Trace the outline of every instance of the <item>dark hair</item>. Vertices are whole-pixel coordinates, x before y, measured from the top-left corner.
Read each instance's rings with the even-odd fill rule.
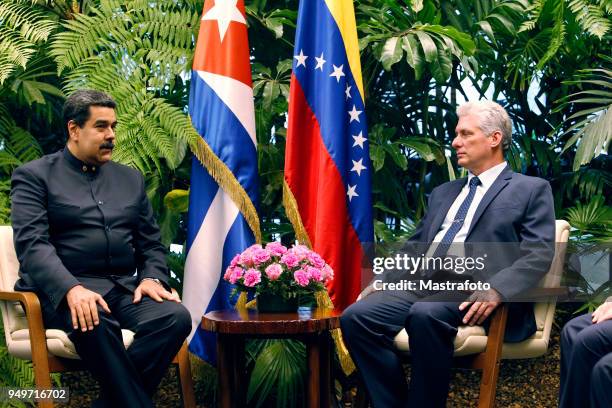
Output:
[[[89,106],[95,106],[106,107],[115,109],[116,103],[111,96],[103,92],[89,89],[85,89],[83,90],[78,90],[71,94],[66,100],[63,106],[63,113],[64,123],[66,126],[70,120],[74,121],[81,129],[90,116]]]

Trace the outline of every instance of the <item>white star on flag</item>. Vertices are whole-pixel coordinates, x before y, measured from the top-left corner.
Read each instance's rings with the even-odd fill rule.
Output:
[[[361,134],[363,133],[362,131],[358,134],[360,135],[355,135],[351,136],[355,139],[353,146],[352,147],[358,146],[362,148],[362,149],[364,148],[363,143],[368,140]]]
[[[348,83],[345,90],[346,100],[347,100],[353,96],[350,95],[350,91],[352,87],[353,86],[349,86]]]
[[[341,67],[336,67],[334,64],[333,66],[334,71],[331,75],[330,73],[330,77],[335,77],[337,81],[337,83],[339,83],[340,77],[345,76],[344,72],[343,71],[343,65],[339,66]]]
[[[215,0],[214,6],[202,17],[202,21],[207,20],[217,20],[221,42],[223,40],[230,22],[233,21],[244,24],[246,25],[246,21],[243,15],[237,7],[236,5],[238,0]]]
[[[320,68],[321,71],[323,71],[323,66],[326,62],[327,61],[323,59],[324,55],[323,52],[320,57],[315,57],[315,59],[317,62],[315,68],[315,70]]]
[[[359,116],[362,111],[356,110],[356,106],[354,105],[351,111],[348,112],[350,116],[350,121],[348,122],[351,122],[355,120],[358,122],[360,122]]]
[[[348,185],[347,196],[349,197],[349,201],[351,201],[353,197],[359,196],[358,195],[358,193],[356,191],[356,189],[357,185],[351,186],[352,185]]]
[[[353,168],[350,170],[357,172],[358,176],[360,176],[361,171],[366,169],[367,168],[362,164],[363,158],[358,161],[356,161],[352,160],[353,164]]]
[[[303,50],[300,50],[300,54],[293,57],[297,60],[296,68],[300,66],[301,65],[305,67],[306,67],[305,62],[308,57],[303,54]]]

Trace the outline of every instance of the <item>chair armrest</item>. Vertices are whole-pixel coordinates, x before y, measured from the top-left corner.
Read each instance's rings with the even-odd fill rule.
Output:
[[[0,291],[0,301],[17,301],[21,303],[24,308],[28,325],[33,356],[41,351],[34,345],[44,345],[44,357],[46,360],[46,336],[44,327],[40,302],[37,295],[33,292],[21,292],[15,291],[11,292],[5,291]]]
[[[568,287],[553,287],[549,288],[533,288],[527,291],[512,299],[511,301],[532,301],[537,302],[548,301],[552,298],[559,298],[566,299],[570,297],[570,291]]]

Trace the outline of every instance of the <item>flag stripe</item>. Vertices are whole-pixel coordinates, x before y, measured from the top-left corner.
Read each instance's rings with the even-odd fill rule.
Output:
[[[342,36],[348,58],[349,64],[362,99],[365,100],[362,80],[360,58],[353,3],[353,0],[325,0],[326,4],[336,23]]]
[[[223,272],[233,256],[250,246],[260,234],[256,205],[258,198],[257,154],[248,41],[243,0],[229,1],[205,0],[203,15],[192,70],[189,110],[193,125],[203,139],[194,147],[195,159],[192,167],[187,242],[188,252],[185,267],[183,302],[191,313],[193,325],[189,346],[191,351],[210,362],[215,362],[214,335],[200,330],[201,316],[208,311],[231,307],[229,297],[231,286],[222,280]]]
[[[322,140],[319,125],[315,118],[298,81],[292,77],[290,98],[292,102],[290,107],[288,132],[294,136],[286,148],[285,176],[297,202],[301,216],[313,246],[330,264],[335,272],[334,282],[340,282],[341,290],[334,286],[329,287],[330,293],[337,307],[343,308],[351,304],[360,290],[360,277],[356,278],[350,275],[359,270],[363,252],[359,238],[349,219],[346,206],[337,204],[346,202],[345,188],[342,178]],[[310,177],[302,177],[304,173]],[[351,251],[344,250],[351,247]]]
[[[190,106],[190,114],[196,130],[203,136],[215,155],[219,157],[232,172],[251,200],[256,204],[258,196],[257,162],[249,158],[257,157],[256,149],[252,139],[234,111],[217,94],[199,75],[194,75],[191,94],[200,104],[208,107],[204,110]],[[250,100],[252,106],[252,97],[246,102]]]
[[[237,118],[249,135],[255,148],[257,143],[255,132],[255,124],[254,111],[248,108],[253,105],[253,92],[252,88],[235,79],[226,77],[208,72],[199,71],[198,74],[232,112]]]
[[[365,108],[351,71],[348,66],[348,61],[342,36],[335,21],[324,0],[312,0],[300,3],[300,18],[306,21],[317,21],[317,25],[309,24],[298,25],[296,32],[296,56],[300,51],[309,57],[306,62],[306,66],[298,66],[294,64],[294,75],[302,87],[307,101],[320,125],[320,131],[325,145],[341,175],[346,189],[348,185],[355,186],[357,192],[369,191],[371,185],[369,151],[367,144],[360,150],[353,148],[352,137],[360,134],[367,139],[367,127],[365,121]],[[371,242],[373,235],[371,205],[371,196],[363,194],[362,199],[349,202],[349,213],[362,242]],[[334,66],[338,67],[343,66],[347,86],[351,86],[350,98],[346,97],[345,88],[331,75],[334,71]],[[351,171],[355,161],[361,160],[367,170],[361,174]],[[320,57],[322,53],[326,61],[322,70],[314,68],[316,63],[315,57]],[[350,119],[349,111],[354,109],[361,112],[359,121]]]

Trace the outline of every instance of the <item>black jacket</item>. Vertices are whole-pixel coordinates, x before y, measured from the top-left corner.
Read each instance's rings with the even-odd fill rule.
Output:
[[[154,219],[151,206],[145,192],[144,178],[139,171],[111,161],[101,166],[92,166],[80,161],[66,149],[20,166],[12,174],[12,222],[15,246],[20,265],[20,277],[15,286],[15,290],[32,290],[45,296],[56,309],[69,289],[79,284],[102,295],[118,285],[132,291],[143,277],[158,278],[167,288],[168,272],[165,258],[166,250],[160,241],[159,229]]]

